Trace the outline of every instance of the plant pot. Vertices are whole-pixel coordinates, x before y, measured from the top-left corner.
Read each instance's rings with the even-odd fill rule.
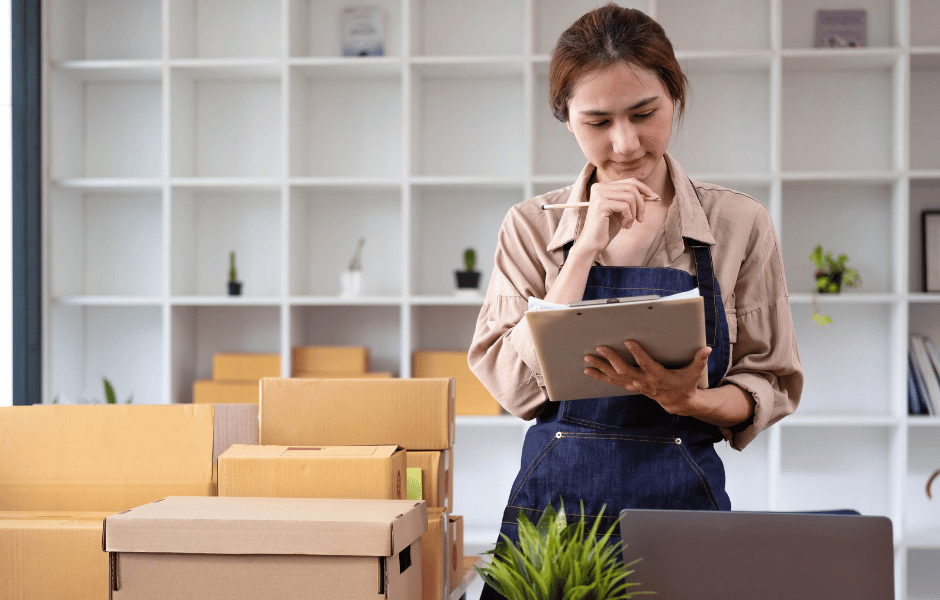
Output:
[[[475,289],[478,287],[481,273],[478,271],[456,271],[455,273],[458,289]]]
[[[241,295],[242,282],[234,281],[228,281],[228,294],[231,296],[237,296]]]
[[[358,270],[350,271],[351,270],[341,271],[340,285],[341,283],[341,295],[345,297],[359,296],[361,292],[362,276],[362,272]]]
[[[816,283],[816,291],[823,294],[834,293],[839,293],[841,290],[843,276],[843,272],[829,273],[825,271],[818,271],[815,273]]]

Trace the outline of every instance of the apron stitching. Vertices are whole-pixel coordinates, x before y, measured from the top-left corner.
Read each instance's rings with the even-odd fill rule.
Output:
[[[570,437],[608,439],[615,439],[635,441],[645,441],[671,444],[675,444],[675,438],[666,438],[650,436],[642,436],[611,433],[581,433],[569,432],[564,435]]]
[[[553,438],[551,444],[545,448],[533,464],[529,467],[523,480],[520,482],[516,491],[509,500],[510,504],[514,501],[516,497],[521,491],[525,483],[531,475],[534,470],[551,449],[558,443],[558,438]]]
[[[710,485],[707,480],[701,472],[697,465],[688,454],[683,447],[679,446],[680,453],[690,465],[690,466],[699,478],[703,485],[710,501],[715,510],[719,510],[719,509],[713,496]]]

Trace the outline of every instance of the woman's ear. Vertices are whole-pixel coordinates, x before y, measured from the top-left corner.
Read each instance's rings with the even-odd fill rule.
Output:
[[[573,131],[570,123],[570,119],[565,121],[566,126],[570,134],[571,133],[573,136]]]

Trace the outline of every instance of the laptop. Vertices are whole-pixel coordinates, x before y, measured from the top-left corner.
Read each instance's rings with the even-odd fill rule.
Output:
[[[838,514],[653,510],[627,509],[620,512],[624,565],[640,557],[627,581],[641,583],[629,591],[652,590],[660,600],[894,600],[894,560],[892,523],[887,517]]]

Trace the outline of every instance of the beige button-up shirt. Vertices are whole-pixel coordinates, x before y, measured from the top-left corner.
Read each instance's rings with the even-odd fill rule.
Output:
[[[749,394],[755,402],[753,420],[743,429],[721,429],[735,449],[743,449],[757,434],[796,409],[802,392],[803,376],[795,338],[781,254],[773,224],[766,208],[754,199],[722,187],[690,180],[676,161],[667,152],[666,160],[676,193],[663,225],[641,266],[674,268],[695,274],[693,255],[682,239],[686,236],[711,245],[715,275],[718,281],[727,318],[732,349],[730,366],[721,384],[735,384]],[[556,279],[563,261],[563,246],[579,236],[587,210],[541,211],[541,204],[587,201],[587,185],[596,167],[588,163],[574,185],[514,205],[505,218],[499,235],[493,272],[468,355],[470,368],[506,410],[527,421],[537,416],[547,399],[531,334],[523,317],[530,296],[544,298]],[[597,264],[605,266],[599,256]]]

